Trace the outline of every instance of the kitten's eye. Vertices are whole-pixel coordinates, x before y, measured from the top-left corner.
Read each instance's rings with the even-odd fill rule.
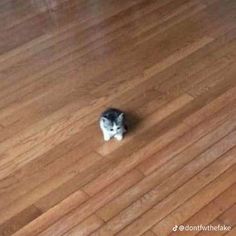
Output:
[[[110,129],[110,131],[113,131],[113,129]]]
[[[119,127],[116,129],[119,130],[121,128]]]

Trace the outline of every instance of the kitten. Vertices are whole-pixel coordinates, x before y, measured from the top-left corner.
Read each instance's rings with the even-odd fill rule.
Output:
[[[123,135],[126,131],[126,127],[124,113],[118,109],[110,108],[103,112],[100,118],[100,127],[103,133],[104,140],[107,141],[111,139],[113,137],[120,141],[123,139]]]

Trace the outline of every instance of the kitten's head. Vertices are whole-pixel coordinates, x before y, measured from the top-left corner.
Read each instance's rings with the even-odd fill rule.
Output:
[[[101,118],[102,120],[103,126],[106,130],[108,132],[112,135],[118,134],[123,132],[124,126],[124,113],[121,113],[117,118],[113,120],[109,119],[106,117],[105,116]]]

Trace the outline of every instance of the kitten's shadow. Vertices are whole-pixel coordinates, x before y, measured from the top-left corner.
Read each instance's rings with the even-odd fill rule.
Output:
[[[139,124],[141,121],[141,120],[135,113],[129,112],[125,112],[127,133],[134,132],[132,131],[136,130],[139,125]]]

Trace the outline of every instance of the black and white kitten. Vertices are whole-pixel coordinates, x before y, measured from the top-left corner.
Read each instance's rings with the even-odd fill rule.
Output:
[[[102,113],[100,119],[100,127],[103,133],[104,140],[107,141],[111,139],[113,137],[120,141],[123,139],[123,136],[126,131],[125,117],[123,112],[117,109],[111,108],[109,108]]]

